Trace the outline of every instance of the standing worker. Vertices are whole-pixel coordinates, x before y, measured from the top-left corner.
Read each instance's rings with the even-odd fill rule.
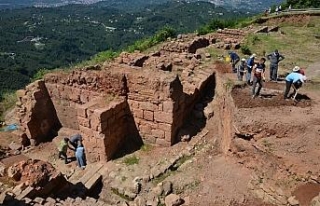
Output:
[[[283,55],[279,54],[278,50],[276,49],[274,52],[268,55],[267,56],[267,57],[270,62],[270,81],[277,81],[278,70],[278,66],[279,62],[285,59]]]
[[[247,61],[247,69],[246,80],[249,85],[251,84],[251,75],[253,67],[255,63],[255,60],[256,54],[252,54]]]
[[[229,51],[228,54],[229,54],[232,66],[232,72],[236,73],[237,72],[236,68],[236,64],[240,61],[240,58],[237,53],[233,51]]]
[[[266,59],[265,58],[261,58],[259,62],[259,63],[256,64],[253,69],[253,83],[252,94],[252,98],[254,98],[260,95],[260,92],[263,85],[263,81],[265,81],[265,63]],[[256,87],[258,83],[259,85],[259,86],[256,92]]]
[[[246,71],[247,66],[246,63],[246,59],[244,58],[242,58],[240,63],[237,68],[237,76],[239,81],[243,81],[243,77]]]
[[[75,155],[77,160],[78,166],[79,167],[82,169],[85,169],[86,167],[86,160],[84,147],[81,141],[78,141],[78,145],[77,146]]]

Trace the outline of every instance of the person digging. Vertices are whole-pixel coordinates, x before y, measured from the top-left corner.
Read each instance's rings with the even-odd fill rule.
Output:
[[[306,78],[302,73],[301,75],[300,69],[301,71],[300,67],[296,66],[293,68],[293,72],[286,76],[285,81],[286,81],[286,85],[284,94],[284,98],[285,100],[289,100],[290,98],[288,95],[292,86],[292,84],[295,91],[294,90],[295,94],[297,91],[303,84],[306,79]],[[292,96],[291,94],[290,96]]]
[[[68,138],[63,138],[65,139],[62,139],[58,147],[59,155],[58,154],[59,159],[63,159],[66,165],[67,163],[68,165],[69,161],[67,156],[67,152],[68,148],[73,149],[71,148],[70,148],[68,144],[69,140]]]

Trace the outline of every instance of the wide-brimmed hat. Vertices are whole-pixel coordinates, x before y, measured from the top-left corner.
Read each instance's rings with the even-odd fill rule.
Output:
[[[250,56],[252,57],[256,57],[256,54],[255,53]]]
[[[244,58],[242,58],[241,61],[244,62],[247,60]]]
[[[293,68],[293,72],[296,72],[300,70],[300,67],[299,66],[296,66]]]

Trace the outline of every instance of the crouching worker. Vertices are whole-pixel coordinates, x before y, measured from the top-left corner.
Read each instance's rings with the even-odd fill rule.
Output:
[[[80,169],[85,169],[86,167],[86,160],[84,147],[81,141],[80,142],[79,140],[78,145],[76,149],[76,153],[75,153],[78,165],[78,167],[82,168]]]
[[[67,138],[63,138],[65,139],[62,139],[58,147],[59,153],[59,158],[64,160],[65,164],[68,164],[68,161],[67,152],[69,139]]]
[[[294,87],[294,89],[299,89],[302,85],[304,82],[306,78],[300,71],[300,67],[296,66],[293,68],[293,72],[286,76],[285,80],[286,82],[286,86],[284,94],[284,99],[289,99],[290,97],[288,95],[290,91],[292,84]]]
[[[259,62],[260,63],[255,64],[253,68],[253,81],[252,94],[252,98],[254,98],[260,95],[260,92],[263,85],[263,81],[265,81],[265,63],[266,59],[265,58],[261,58]],[[256,87],[258,83],[259,85],[257,90],[256,92]]]
[[[72,135],[70,138],[70,141],[69,141],[72,146],[74,148],[74,152],[75,151],[80,141],[81,143],[82,141],[82,136],[79,134],[74,134],[76,135]]]

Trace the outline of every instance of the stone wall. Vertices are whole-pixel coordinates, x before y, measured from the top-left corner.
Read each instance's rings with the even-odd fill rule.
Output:
[[[101,99],[94,101],[88,103],[77,107],[78,120],[79,124],[79,128],[81,133],[84,137],[84,143],[89,150],[86,151],[86,153],[89,158],[91,162],[102,160],[110,160],[117,151],[121,146],[126,137],[129,133],[128,128],[127,116],[130,116],[128,106],[125,98],[108,96]]]
[[[77,114],[76,107],[79,105],[85,104],[106,94],[119,95],[124,94],[124,84],[122,80],[122,76],[116,75],[112,75],[106,72],[90,71],[74,71],[69,74],[63,73],[48,74],[45,78],[46,85],[51,99],[57,112],[58,117],[63,127],[79,130],[79,123],[77,118]]]
[[[178,141],[177,135],[190,114],[195,110],[195,106],[200,99],[207,94],[207,90],[214,90],[215,82],[215,71],[210,67],[203,68],[200,60],[202,56],[196,53],[197,49],[205,47],[210,44],[209,38],[197,37],[190,39],[184,36],[177,40],[164,45],[162,50],[150,54],[134,53],[122,53],[114,62],[106,63],[101,66],[95,66],[69,71],[47,74],[44,79],[25,91],[21,92],[19,104],[23,115],[19,117],[23,130],[29,139],[36,139],[38,143],[43,141],[36,131],[47,118],[53,122],[47,123],[46,135],[51,131],[56,131],[61,126],[80,133],[83,137],[87,155],[90,162],[110,160],[122,146],[141,141],[164,146],[170,146]],[[170,49],[177,49],[176,44],[184,44],[182,51],[172,53]],[[36,124],[27,118],[29,116],[37,118]],[[197,110],[203,113],[203,108],[198,106]],[[39,111],[39,107],[44,108],[45,112]]]
[[[136,124],[141,136],[145,141],[150,143],[168,146],[174,143],[175,129],[178,125],[174,124],[174,118],[177,108],[178,99],[173,99],[171,94],[176,93],[180,94],[179,98],[183,98],[182,86],[176,75],[172,74],[167,74],[161,71],[153,72],[147,70],[138,74],[130,73],[127,74],[129,92],[128,93],[128,103]],[[150,81],[150,77],[152,74],[152,81]]]
[[[20,122],[20,128],[30,139],[31,144],[35,145],[41,142],[50,141],[54,137],[61,126],[55,108],[49,95],[46,87],[44,81],[37,81],[27,86],[25,90],[18,90],[17,94],[19,101],[17,105],[19,109],[18,114],[18,118]]]

